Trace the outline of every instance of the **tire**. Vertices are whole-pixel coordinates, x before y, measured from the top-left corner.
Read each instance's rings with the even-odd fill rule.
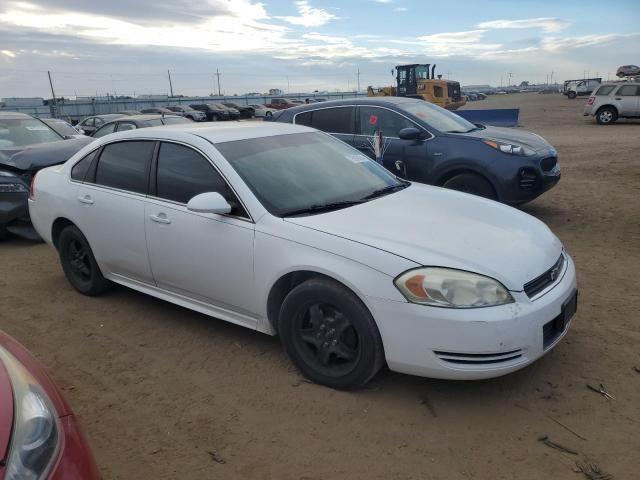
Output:
[[[596,114],[596,120],[598,124],[603,125],[607,125],[613,123],[617,120],[618,116],[616,109],[612,107],[607,106],[600,108]]]
[[[88,242],[80,230],[76,227],[71,225],[65,228],[61,233],[58,242],[58,248],[61,264],[64,272],[67,279],[76,290],[84,295],[93,296],[100,294],[108,290],[111,284],[102,274],[89,245]]]
[[[568,98],[571,99],[575,99],[577,96],[578,95],[574,92],[572,91],[568,93]]]
[[[360,388],[370,381],[384,364],[384,351],[379,331],[371,314],[354,293],[334,281],[323,278],[314,278],[301,283],[289,293],[282,304],[279,317],[278,328],[282,346],[296,367],[309,379],[316,383],[340,390],[348,390]]]
[[[442,186],[450,189],[472,194],[492,200],[497,200],[497,195],[491,183],[479,175],[471,173],[464,173],[456,175],[445,182]]]
[[[218,116],[216,115],[212,115],[211,120],[209,121],[214,122],[218,121]]]
[[[267,111],[264,116],[265,117],[272,117],[273,113],[271,111]]]

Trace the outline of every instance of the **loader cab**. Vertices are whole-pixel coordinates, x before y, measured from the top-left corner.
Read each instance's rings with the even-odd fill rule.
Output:
[[[425,84],[424,80],[430,80],[434,78],[433,75],[435,68],[435,64],[433,67],[429,64],[412,64],[410,65],[401,65],[396,67],[396,77],[398,92],[398,96],[406,97],[421,98],[419,90],[418,84]]]

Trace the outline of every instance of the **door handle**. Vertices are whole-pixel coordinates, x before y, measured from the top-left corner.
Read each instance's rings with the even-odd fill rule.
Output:
[[[620,97],[615,97],[615,100],[622,100],[622,98]]]
[[[77,197],[77,200],[81,203],[85,204],[90,205],[94,204],[94,201],[89,194],[86,195]]]
[[[150,215],[149,218],[153,221],[157,223],[166,224],[170,224],[171,222],[168,217],[163,213],[161,213],[157,215]]]

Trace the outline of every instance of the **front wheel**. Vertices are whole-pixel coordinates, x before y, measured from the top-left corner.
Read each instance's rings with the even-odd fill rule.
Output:
[[[603,107],[597,112],[596,117],[597,123],[601,125],[607,125],[616,121],[618,116],[617,112],[614,108],[610,107]]]
[[[68,226],[61,233],[58,242],[59,255],[62,267],[66,277],[71,284],[76,290],[85,295],[92,296],[102,293],[110,287],[110,283],[102,274],[93,254],[88,242],[80,230],[74,226]]]
[[[479,196],[493,200],[497,200],[497,195],[491,184],[484,178],[476,174],[464,173],[455,176],[446,181],[443,185],[443,187]]]
[[[283,347],[295,365],[306,377],[315,382],[335,389],[348,390],[362,387],[378,372],[384,362],[384,355],[381,337],[374,320],[369,311],[351,291],[331,280],[323,278],[314,278],[306,281],[294,288],[286,297],[280,311],[278,329]]]
[[[569,92],[568,94],[568,98],[571,99],[575,99],[577,96],[578,95],[574,92]]]

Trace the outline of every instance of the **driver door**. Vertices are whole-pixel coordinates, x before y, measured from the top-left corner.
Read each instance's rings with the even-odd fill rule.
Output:
[[[184,145],[167,142],[161,142],[151,181],[151,194],[147,197],[145,209],[145,227],[150,264],[154,280],[159,287],[198,301],[246,315],[244,326],[255,328],[256,305],[253,289],[254,280],[253,275],[254,224],[225,180],[202,153]],[[186,205],[190,199],[202,192],[219,192],[232,204],[233,210],[229,215],[199,213],[188,210]]]

